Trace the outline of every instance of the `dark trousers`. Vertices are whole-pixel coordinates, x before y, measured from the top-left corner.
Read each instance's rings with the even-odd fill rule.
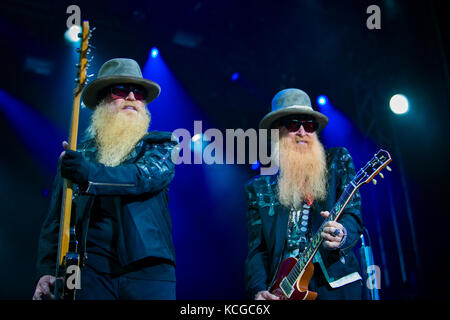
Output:
[[[76,291],[76,299],[79,300],[176,300],[176,282],[168,280],[155,280],[154,277],[149,277],[148,272],[138,271],[134,271],[119,275],[113,275],[106,273],[101,273],[96,271],[88,265],[81,269],[81,289]]]

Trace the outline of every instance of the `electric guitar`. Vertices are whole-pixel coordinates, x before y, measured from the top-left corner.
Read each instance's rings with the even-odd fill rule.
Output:
[[[325,225],[329,221],[336,221],[357,189],[363,184],[372,181],[376,185],[375,175],[379,174],[383,179],[383,175],[380,171],[387,166],[387,171],[392,171],[387,165],[392,161],[390,154],[384,150],[379,150],[375,155],[363,168],[359,170],[355,177],[346,187],[341,196],[331,211],[329,216],[323,223],[319,229],[311,239],[303,252],[302,256],[298,259],[292,257],[285,260],[281,263],[277,276],[274,283],[269,290],[271,292],[283,300],[313,300],[317,298],[317,293],[307,289],[314,272],[313,258],[323,241],[321,234]]]
[[[76,237],[74,219],[72,216],[72,208],[73,186],[71,181],[64,179],[61,210],[56,269],[56,277],[54,294],[56,299],[75,300],[76,285],[79,280],[79,274],[80,256],[78,252],[78,243]],[[88,62],[87,56],[90,50],[88,43],[91,33],[88,21],[83,21],[82,26],[82,31],[80,35],[81,41],[81,45],[79,51],[79,62],[77,65],[77,72],[76,87],[74,91],[72,114],[71,125],[69,133],[69,149],[76,151],[78,130],[79,114],[81,94],[83,89],[87,82],[87,78],[86,73]]]

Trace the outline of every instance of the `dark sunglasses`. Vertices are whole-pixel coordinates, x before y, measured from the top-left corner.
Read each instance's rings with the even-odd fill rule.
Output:
[[[301,125],[307,133],[311,133],[315,132],[318,128],[318,122],[313,119],[287,119],[281,121],[281,125],[285,127],[289,132],[296,132],[300,129]]]
[[[143,88],[133,85],[116,85],[111,87],[110,88],[110,93],[114,96],[121,97],[119,98],[124,98],[128,97],[129,93],[132,91],[136,100],[144,100],[146,97],[146,92]]]

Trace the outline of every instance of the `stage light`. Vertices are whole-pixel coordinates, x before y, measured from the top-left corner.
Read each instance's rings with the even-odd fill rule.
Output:
[[[194,142],[197,142],[200,138],[200,142],[202,138],[202,134],[196,134],[191,138],[192,142],[196,143]]]
[[[239,78],[239,74],[240,73],[237,72],[233,73],[231,77],[231,81],[235,81]]]
[[[392,112],[396,114],[403,114],[407,112],[409,108],[409,104],[407,99],[404,95],[400,94],[397,94],[391,97],[389,104]]]
[[[49,190],[44,188],[42,189],[41,190],[41,194],[43,197],[47,197],[49,194]]]
[[[322,106],[326,105],[328,101],[327,97],[324,95],[320,95],[317,99],[317,103]]]
[[[151,50],[151,56],[152,58],[156,58],[159,54],[159,50],[155,47],[154,46]]]
[[[260,163],[258,160],[254,162],[251,167],[253,171],[254,170],[258,170],[260,167]]]
[[[78,25],[73,25],[65,32],[64,36],[66,40],[72,43],[75,43],[80,41],[79,33],[82,31],[80,26]]]

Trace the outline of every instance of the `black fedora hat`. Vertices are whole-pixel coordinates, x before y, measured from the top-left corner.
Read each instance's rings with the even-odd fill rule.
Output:
[[[290,88],[279,91],[274,97],[272,101],[272,111],[265,115],[261,121],[260,120],[259,128],[264,129],[271,129],[274,123],[278,120],[288,116],[297,115],[309,115],[315,118],[318,123],[318,127],[317,132],[321,132],[328,122],[327,116],[313,109],[309,96],[302,90],[294,88]]]
[[[112,85],[124,83],[139,85],[145,89],[147,96],[145,102],[149,103],[159,96],[161,89],[157,83],[144,78],[143,78],[141,70],[138,64],[135,60],[127,58],[115,58],[104,63],[99,70],[97,78],[85,87],[82,94],[82,100],[85,105],[94,110],[98,103],[99,93],[104,89]]]

